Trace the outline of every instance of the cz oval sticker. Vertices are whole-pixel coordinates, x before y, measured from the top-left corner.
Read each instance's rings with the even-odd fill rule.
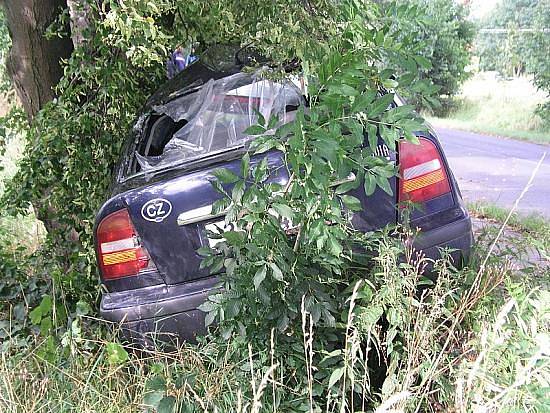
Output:
[[[168,200],[161,198],[157,198],[149,201],[142,206],[141,210],[141,214],[144,219],[151,222],[155,222],[159,223],[169,216],[172,210],[172,204]]]

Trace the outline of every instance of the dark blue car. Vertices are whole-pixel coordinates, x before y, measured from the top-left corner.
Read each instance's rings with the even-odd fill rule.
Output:
[[[256,123],[258,111],[266,118],[276,114],[281,122],[291,121],[297,108],[304,103],[299,80],[279,83],[263,80],[255,74],[242,73],[242,65],[213,66],[199,60],[163,86],[148,102],[127,141],[117,170],[111,196],[98,213],[94,230],[96,252],[104,290],[100,309],[102,317],[121,325],[124,337],[135,343],[146,344],[159,335],[168,335],[179,340],[192,340],[205,332],[204,315],[198,308],[217,285],[216,277],[200,267],[201,258],[196,251],[217,241],[208,238],[208,229],[224,219],[223,213],[213,215],[211,206],[220,196],[211,185],[212,171],[221,167],[238,171],[241,159],[253,137],[242,134],[247,127]],[[371,231],[399,221],[397,204],[406,199],[420,205],[411,213],[411,225],[422,229],[414,244],[429,257],[437,258],[441,248],[451,247],[457,263],[468,256],[473,240],[470,220],[458,188],[435,133],[419,134],[420,146],[403,142],[396,153],[388,150],[381,140],[375,155],[400,163],[400,177],[391,178],[392,196],[379,189],[368,198],[361,188],[352,193],[363,202],[363,211],[353,214],[352,225],[358,230]],[[275,150],[267,153],[270,168],[279,170],[269,178],[283,185],[288,178],[280,153]],[[252,157],[252,164],[266,155]],[[403,104],[397,97],[394,106]]]

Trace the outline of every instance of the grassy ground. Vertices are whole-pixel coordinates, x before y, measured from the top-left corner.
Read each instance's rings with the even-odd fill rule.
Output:
[[[544,127],[543,122],[534,112],[538,104],[545,100],[545,95],[536,89],[527,78],[521,78],[510,80],[499,79],[491,72],[478,74],[464,84],[462,92],[458,97],[455,109],[445,118],[428,117],[428,120],[436,126],[453,128],[531,141],[537,143],[550,144],[550,129]]]
[[[509,210],[490,203],[483,202],[479,202],[468,203],[468,208],[471,214],[479,222],[483,222],[482,226],[490,226],[499,228],[505,224],[502,239],[498,247],[502,250],[509,248],[512,255],[519,250],[523,251],[522,258],[525,262],[544,266],[546,272],[550,272],[550,222],[542,216],[537,214],[526,215],[515,213],[510,214]]]
[[[431,373],[435,392],[444,393],[445,407],[433,403],[429,411],[478,412],[543,412],[550,408],[547,392],[550,381],[550,300],[544,268],[521,259],[532,239],[523,234],[548,234],[537,227],[548,222],[517,221],[514,225],[522,231],[499,233],[500,210],[487,208],[484,215],[493,217],[495,224],[485,225],[476,232],[477,244],[470,267],[456,273],[447,264],[439,267],[439,277],[459,284],[470,283],[466,290],[437,288],[424,313],[418,303],[409,309],[415,322],[403,335],[403,342],[410,350],[404,363],[403,377],[411,379],[409,383],[396,380],[393,390],[386,391],[376,412],[410,412],[421,397],[430,397],[427,391],[419,392],[414,379],[421,368],[436,367]],[[289,392],[282,377],[270,376],[270,369],[277,365],[261,362],[268,348],[250,349],[250,355],[239,362],[232,356],[233,346],[231,340],[224,344],[210,342],[186,346],[176,353],[146,352],[138,355],[126,352],[106,330],[86,329],[90,319],[85,316],[75,318],[70,328],[56,344],[41,336],[29,337],[27,342],[5,342],[0,352],[0,412],[137,412],[276,412],[273,402]],[[441,358],[428,350],[450,328],[453,339]],[[441,332],[440,318],[444,309],[450,312]],[[356,412],[368,410],[349,406],[341,411]],[[319,351],[313,341],[313,351]],[[319,412],[340,411],[328,409]],[[499,246],[492,251],[494,242]]]
[[[550,222],[542,216],[538,214],[524,215],[513,213],[508,220],[508,225],[512,228],[521,232],[537,237],[542,240],[550,239]],[[471,213],[478,218],[492,220],[498,223],[503,223],[507,218],[509,214],[509,210],[506,209],[493,204],[481,202],[468,203],[468,208]]]
[[[44,229],[40,222],[36,220],[33,212],[30,209],[28,214],[24,216],[13,217],[5,216],[0,212],[0,239],[5,238],[16,246],[22,246],[34,250],[38,245],[44,234]],[[16,136],[10,136],[7,142],[5,155],[0,156],[0,195],[3,191],[5,181],[15,174],[17,167],[17,162],[22,153],[23,144],[22,139]]]

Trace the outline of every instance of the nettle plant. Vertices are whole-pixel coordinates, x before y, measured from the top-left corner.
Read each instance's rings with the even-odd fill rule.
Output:
[[[415,114],[411,106],[393,106],[394,94],[383,88],[379,69],[365,58],[365,51],[345,43],[324,51],[314,77],[308,76],[308,105],[299,108],[294,121],[277,127],[277,119],[259,119],[258,125],[248,128],[247,133],[258,136],[252,145],[252,152],[259,155],[275,148],[283,154],[289,178],[282,184],[265,181],[272,172],[265,156],[260,162],[252,162],[249,154],[242,157],[240,177],[226,169],[218,169],[212,185],[224,196],[213,205],[213,213],[226,212],[225,223],[232,228],[210,236],[222,239],[212,248],[203,248],[199,251],[204,257],[203,265],[217,271],[224,266],[225,272],[220,278],[223,288],[201,307],[207,313],[206,324],[217,322],[218,330],[224,341],[232,336],[240,337],[255,350],[268,350],[271,342],[286,372],[303,370],[308,363],[304,356],[304,343],[312,337],[309,327],[315,330],[315,347],[327,352],[343,347],[349,313],[349,298],[357,282],[367,278],[372,261],[364,258],[375,255],[380,234],[366,234],[353,229],[349,216],[362,208],[361,201],[347,192],[359,188],[369,195],[378,187],[391,194],[389,179],[397,174],[396,162],[375,155],[379,135],[391,150],[395,150],[400,140],[417,141],[413,132],[424,129],[423,123]],[[320,370],[316,377],[326,376],[332,387],[345,373],[342,369],[329,378],[328,370]],[[355,293],[359,299],[371,295],[375,286],[363,283]],[[356,177],[353,181],[345,180],[351,175]]]

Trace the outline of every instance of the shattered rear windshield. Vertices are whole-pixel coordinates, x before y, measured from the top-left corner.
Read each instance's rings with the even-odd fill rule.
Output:
[[[258,112],[268,121],[272,116],[276,116],[281,124],[292,120],[296,109],[303,103],[302,93],[298,87],[290,81],[276,82],[260,78],[260,72],[253,74],[240,73],[217,80],[212,79],[205,83],[191,88],[191,92],[159,106],[154,106],[152,112],[138,122],[142,129],[141,140],[134,154],[140,170],[145,172],[168,168],[189,161],[232,150],[246,145],[255,137],[243,134],[247,128],[258,123]]]

